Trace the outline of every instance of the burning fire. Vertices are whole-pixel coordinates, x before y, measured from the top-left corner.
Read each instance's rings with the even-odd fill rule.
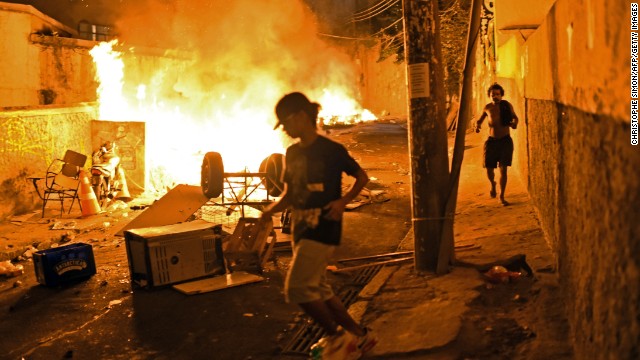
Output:
[[[269,39],[245,39],[250,44],[263,40],[260,46],[250,47],[224,43],[216,54],[193,47],[186,50],[167,51],[161,56],[145,55],[150,49],[131,47],[127,49],[117,40],[101,43],[91,50],[97,71],[99,111],[101,120],[120,121],[144,121],[146,130],[145,159],[148,179],[154,174],[155,181],[162,172],[165,183],[155,187],[167,188],[179,183],[200,185],[200,169],[204,153],[214,151],[221,154],[226,172],[257,171],[262,159],[273,153],[283,153],[290,140],[280,132],[272,130],[276,120],[273,109],[278,99],[287,92],[302,91],[322,105],[319,117],[327,125],[375,120],[375,116],[360,106],[354,99],[351,82],[352,64],[345,56],[315,39],[307,39],[301,46],[310,53],[304,57],[296,44],[276,40],[298,30],[294,28],[277,34],[265,34]],[[298,18],[300,28],[316,28]],[[268,61],[263,59],[271,52],[279,54]],[[267,40],[274,43],[275,51],[263,43]],[[256,21],[258,27],[265,16],[263,12]],[[299,16],[310,16],[301,10]],[[145,187],[148,191],[151,186],[148,180]],[[255,7],[256,2],[243,2]],[[310,48],[309,43],[315,44],[317,49]]]

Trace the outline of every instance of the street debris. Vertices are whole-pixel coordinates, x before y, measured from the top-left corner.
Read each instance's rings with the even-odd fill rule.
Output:
[[[336,273],[348,272],[374,266],[382,265],[399,264],[413,260],[413,251],[403,251],[401,252],[397,252],[366,256],[338,260],[337,262],[342,264],[346,263],[367,261],[368,260],[382,260],[380,261],[375,261],[363,264],[343,267],[339,267],[334,265],[327,267],[327,270]]]
[[[130,273],[132,283],[137,287],[143,287],[148,288],[176,283],[212,275],[225,273],[225,264],[222,254],[222,238],[219,225],[215,225],[202,220],[195,221],[178,224],[129,230],[125,230],[125,242]],[[160,246],[167,250],[162,253],[155,251]],[[162,267],[168,260],[172,261],[170,266]]]
[[[382,190],[372,190],[365,187],[355,199],[351,202],[345,206],[345,210],[353,210],[367,204],[378,203],[389,201],[391,199],[386,195],[386,191]]]
[[[80,280],[84,280],[96,274],[96,267],[93,252],[91,245],[83,243],[76,243],[46,250],[38,251],[33,254],[33,262],[37,280],[40,284],[48,286],[55,286]]]
[[[8,260],[6,261],[0,262],[0,275],[4,276],[8,278],[10,277],[14,277],[22,275],[24,273],[24,269],[23,265],[19,264],[15,265]]]
[[[107,307],[107,308],[111,309],[112,307],[116,305],[120,305],[122,302],[122,300],[114,300],[110,301]]]
[[[25,251],[21,256],[22,259],[30,259],[33,257],[33,253],[38,250],[36,249],[32,246],[28,246]]]
[[[537,267],[537,272],[544,273],[555,273],[556,271],[555,267],[552,265],[546,265],[546,266],[538,268]]]
[[[27,213],[25,214],[12,216],[10,219],[10,222],[15,225],[21,225],[24,223],[36,223],[33,221],[27,221],[36,214],[40,212],[39,211],[35,211],[33,212]]]
[[[528,299],[527,298],[522,296],[518,294],[516,294],[513,298],[512,300],[516,302],[523,303],[528,301]]]
[[[521,277],[522,273],[518,272],[508,271],[505,267],[501,266],[494,266],[488,271],[483,274],[486,280],[492,283],[507,283],[512,282]]]
[[[115,211],[127,209],[129,206],[124,201],[120,200],[116,200],[107,207],[107,212],[113,212]]]
[[[59,244],[63,244],[74,240],[75,238],[75,233],[69,231],[60,235],[58,242]]]
[[[133,210],[141,210],[146,209],[146,208],[151,205],[146,204],[142,204],[140,205],[136,205],[130,206],[130,209]]]
[[[484,274],[488,272],[493,269],[496,271],[495,267],[501,267],[505,269],[510,272],[523,274],[522,272],[523,270],[527,277],[532,277],[534,274],[532,269],[527,263],[525,254],[517,254],[506,259],[492,262],[485,264],[476,264],[460,260],[456,260],[455,265],[458,266],[475,268],[479,271]]]
[[[53,230],[71,230],[76,229],[77,223],[76,221],[56,221],[51,225],[50,229]]]
[[[262,221],[257,218],[240,218],[234,231],[230,236],[225,239],[224,256],[230,269],[233,270],[241,268],[245,270],[254,269],[261,273],[266,263],[271,256],[275,243],[277,242],[275,232],[273,232],[273,223],[270,221]]]
[[[411,257],[406,257],[388,260],[364,264],[341,268],[338,268],[334,266],[327,266],[327,270],[331,271],[334,273],[339,273],[352,271],[374,266],[383,265],[398,264],[411,261],[413,260],[413,256],[409,256]]]
[[[252,274],[242,271],[236,271],[238,272],[228,273],[224,275],[217,276],[175,285],[173,285],[173,288],[186,295],[192,295],[215,291],[246,284],[263,281],[264,277]]]
[[[185,222],[199,209],[209,201],[209,198],[203,195],[201,186],[181,184],[176,186],[142,212],[116,233],[117,236],[124,236],[124,231],[131,229],[135,229],[170,225]]]
[[[414,251],[403,251],[401,252],[396,252],[381,254],[366,256],[351,258],[336,260],[341,263],[363,260],[376,259],[377,259],[381,258],[399,256],[404,255],[413,255]]]
[[[414,259],[414,251],[403,251],[399,252],[395,252],[373,255],[337,260],[337,262],[342,264],[352,262],[359,262],[369,260],[380,260],[362,264],[345,267],[340,267],[333,265],[327,266],[326,270],[336,273],[348,272],[374,266],[383,265],[391,265],[405,263]],[[467,249],[475,249],[480,247],[473,244],[466,244],[464,245],[455,245],[456,252]]]

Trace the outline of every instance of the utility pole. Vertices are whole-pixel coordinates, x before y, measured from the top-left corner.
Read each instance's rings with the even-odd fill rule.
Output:
[[[403,7],[405,42],[405,51],[407,66],[409,110],[409,123],[408,130],[411,168],[412,222],[415,250],[415,269],[420,272],[436,272],[438,263],[443,225],[445,204],[449,187],[449,166],[445,117],[444,85],[441,49],[439,33],[439,16],[437,0],[403,0]]]

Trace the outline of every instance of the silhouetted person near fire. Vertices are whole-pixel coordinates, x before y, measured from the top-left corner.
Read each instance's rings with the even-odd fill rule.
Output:
[[[503,205],[509,205],[504,196],[507,183],[507,167],[512,165],[512,160],[514,147],[512,138],[510,136],[510,128],[516,129],[519,121],[511,104],[502,98],[504,95],[504,89],[499,84],[495,83],[488,88],[488,96],[492,97],[492,102],[485,106],[482,114],[476,123],[476,132],[479,132],[482,123],[488,116],[489,136],[484,145],[484,161],[483,165],[487,170],[487,175],[491,185],[490,194],[492,198],[496,198],[496,186],[494,170],[499,164],[500,172],[500,200]]]
[[[284,291],[287,302],[296,303],[324,329],[327,336],[312,347],[313,358],[327,358],[332,355],[341,358],[356,358],[373,347],[376,341],[370,332],[356,323],[340,300],[333,292],[326,279],[326,268],[335,249],[340,244],[344,207],[355,198],[368,182],[368,175],[350,155],[344,146],[317,133],[319,104],[310,102],[303,93],[296,92],[285,95],[277,104],[275,110],[278,120],[275,130],[281,126],[289,137],[300,140],[286,150],[284,178],[285,189],[280,199],[263,211],[262,219],[270,219],[276,213],[292,207],[293,256],[285,281]],[[342,194],[342,172],[355,178],[355,183],[346,193]]]

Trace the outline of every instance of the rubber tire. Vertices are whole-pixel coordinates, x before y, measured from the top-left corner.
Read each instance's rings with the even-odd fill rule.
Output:
[[[201,186],[203,194],[209,198],[217,198],[222,194],[224,183],[224,168],[221,156],[218,152],[207,152],[204,157],[201,170]]]
[[[284,189],[283,175],[285,160],[285,155],[278,153],[273,153],[264,159],[261,163],[259,168],[259,172],[264,172],[267,174],[262,183],[266,189],[268,194],[271,196],[277,197],[281,195]]]

